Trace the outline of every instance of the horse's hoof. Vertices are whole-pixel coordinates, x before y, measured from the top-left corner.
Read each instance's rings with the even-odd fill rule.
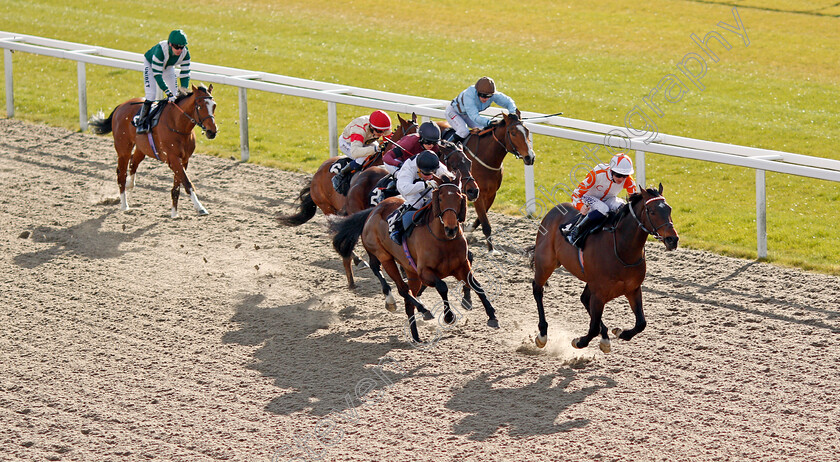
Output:
[[[178,211],[174,210],[171,213],[171,218],[173,218],[174,219],[179,217]]]
[[[538,348],[543,348],[546,346],[547,342],[547,335],[544,336],[538,333],[535,339],[535,343]]]
[[[581,349],[584,347],[578,346],[578,344],[581,339],[582,338],[574,338],[571,343],[573,348],[577,349]]]
[[[124,206],[121,205],[120,208],[120,210],[124,212],[130,210],[130,207],[126,205]]]
[[[599,344],[599,347],[602,352],[606,354],[611,352],[611,343],[609,339],[604,339],[602,338]]]
[[[502,255],[502,252],[498,250],[495,249],[491,249],[489,253],[493,256],[497,257]]]
[[[209,215],[209,213],[206,209],[202,209],[198,211],[198,215],[201,216],[205,216]]]
[[[623,333],[623,329],[619,328],[613,328],[613,330],[611,331],[614,337],[618,337]]]
[[[499,327],[499,323],[497,319],[495,318],[488,320],[487,324],[489,327],[498,329]]]
[[[386,301],[386,310],[390,312],[395,312],[397,307],[395,302],[393,301]]]
[[[455,324],[456,318],[454,314],[455,313],[449,312],[445,313],[443,320],[446,325],[451,325]]]
[[[427,311],[423,313],[423,316],[424,320],[428,321],[434,319],[434,315],[431,312]]]
[[[461,305],[465,310],[469,311],[473,309],[472,303],[468,300],[466,299],[462,299],[461,301]]]

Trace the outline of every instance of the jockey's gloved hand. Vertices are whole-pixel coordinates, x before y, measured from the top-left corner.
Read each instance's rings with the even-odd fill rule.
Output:
[[[173,94],[169,89],[166,89],[165,92],[164,92],[169,102],[175,102],[176,98]]]
[[[185,96],[189,93],[188,92],[187,88],[183,87],[179,87],[178,90],[178,95],[181,96]]]
[[[427,188],[429,188],[433,190],[438,188],[438,183],[433,180],[426,180],[425,183]]]

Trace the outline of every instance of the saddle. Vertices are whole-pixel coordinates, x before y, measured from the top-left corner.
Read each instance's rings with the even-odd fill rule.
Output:
[[[369,195],[369,202],[371,206],[377,206],[382,200],[399,195],[399,193],[396,188],[396,180],[392,173],[379,180],[379,181],[371,191]]]
[[[580,236],[581,248],[584,246],[589,235],[595,234],[600,231],[605,229],[608,230],[612,229],[618,220],[619,214],[617,211],[610,211],[605,218],[598,224],[588,230],[584,230],[582,235]],[[579,224],[583,219],[585,215],[578,212],[571,218],[567,220],[559,226],[559,230],[564,237],[568,236],[573,228]]]
[[[147,118],[149,125],[149,132],[159,123],[160,116],[165,105],[163,102],[154,101],[151,106]],[[140,111],[142,110],[142,102],[139,107],[132,120],[132,125],[137,126]]]

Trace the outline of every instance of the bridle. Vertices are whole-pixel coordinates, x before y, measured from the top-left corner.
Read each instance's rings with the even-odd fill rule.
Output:
[[[450,151],[443,155],[441,160],[445,165],[449,166],[448,160],[457,152],[465,153],[456,146],[453,146]],[[466,176],[462,173],[461,181],[461,185],[465,185],[471,181],[475,182],[475,180],[471,173],[471,165],[468,165]],[[465,162],[469,162],[465,155],[463,160],[458,167],[460,167]],[[443,149],[449,149],[447,146]],[[457,169],[455,166],[453,169]],[[462,171],[459,168],[458,171]],[[477,187],[477,181],[476,184]]]
[[[443,226],[445,226],[443,219],[443,215],[447,212],[451,211],[456,214],[456,219],[460,224],[460,220],[457,220],[460,211],[450,207],[440,211],[436,218],[438,218]],[[437,200],[440,201],[440,190],[446,187],[451,187],[455,188],[459,196],[463,194],[459,185],[452,183],[443,183],[438,188],[438,196]],[[439,241],[450,241],[457,238],[458,234],[457,234],[451,238],[446,237],[442,239],[436,236],[432,230],[428,221],[426,225],[430,234],[434,237]]]
[[[489,131],[492,136],[494,141],[504,149],[506,153],[511,153],[518,159],[522,159],[522,156],[512,141],[511,134],[511,128],[504,124],[499,123],[476,134],[479,138],[483,136]],[[498,171],[502,170],[502,166],[497,167],[493,167],[489,165],[473,153],[465,146],[463,151],[471,156],[470,157],[489,170]],[[496,135],[495,130],[502,126],[505,130],[505,140],[503,143]],[[522,123],[520,119],[517,119],[514,125],[521,125]]]
[[[202,107],[198,100],[213,100],[213,96],[207,95],[209,96],[197,97],[194,98],[194,105],[195,119],[181,109],[179,105],[175,103],[172,104],[195,125],[201,128],[202,132],[206,132],[208,131],[203,124],[203,122],[210,118],[215,124],[215,118],[213,114],[208,111],[208,116],[201,118],[199,110]],[[184,134],[175,130],[170,127],[171,131],[181,134]]]
[[[658,231],[661,228],[669,225],[673,228],[673,223],[670,219],[666,222],[655,228],[650,216],[649,204],[653,202],[660,201],[666,204],[664,196],[657,196],[649,199],[644,202],[642,211],[639,215],[643,214],[653,231],[648,229],[635,213],[634,208],[632,204],[627,204],[630,214],[636,222],[638,226],[647,234],[652,236],[658,240],[662,240],[663,238]],[[642,255],[639,260],[631,264],[626,263],[619,255],[618,251],[616,231],[614,226],[610,231],[612,232],[614,244],[614,254],[618,261],[625,267],[634,267],[639,265],[645,261],[645,255],[644,246],[642,249]]]

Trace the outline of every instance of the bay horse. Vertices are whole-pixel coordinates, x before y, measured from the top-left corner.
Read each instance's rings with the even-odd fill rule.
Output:
[[[444,322],[449,325],[457,321],[448,301],[448,287],[442,279],[451,276],[464,283],[464,299],[461,306],[471,309],[469,288],[475,290],[481,300],[488,318],[488,326],[498,329],[499,325],[492,304],[472,273],[471,264],[472,257],[460,226],[466,218],[467,200],[460,187],[460,172],[453,181],[437,179],[439,187],[433,191],[429,210],[405,240],[404,246],[395,243],[389,237],[387,217],[404,202],[399,196],[386,199],[374,208],[364,210],[334,223],[331,227],[335,234],[333,245],[337,252],[344,257],[349,256],[360,237],[369,256],[371,269],[381,284],[382,292],[386,297],[386,310],[395,311],[396,305],[390,286],[379,270],[382,266],[397,286],[398,292],[404,299],[411,335],[414,342],[420,343],[414,312],[415,307],[428,321],[434,317],[417,298],[425,286],[434,287],[444,301]],[[401,277],[397,264],[403,268],[407,276],[408,284]]]
[[[283,225],[292,226],[299,226],[309,221],[319,209],[326,215],[346,215],[347,197],[338,193],[332,184],[332,177],[336,174],[329,170],[336,161],[347,156],[340,156],[332,157],[323,162],[312,178],[309,185],[300,190],[298,212],[292,215],[278,217],[278,221]],[[412,113],[411,119],[403,119],[398,113],[397,117],[399,125],[388,139],[395,142],[407,134],[415,132],[418,127],[416,113]],[[382,156],[378,155],[372,166],[353,176],[350,185],[349,195],[355,185],[369,181],[371,174],[365,174],[369,171],[380,171],[387,175],[386,170],[373,166],[382,164]],[[355,288],[355,283],[351,266],[351,259],[357,266],[364,263],[358,256],[343,258],[343,264],[348,283],[348,288]],[[369,192],[377,182],[378,178],[370,187]]]
[[[172,205],[171,214],[172,218],[178,217],[177,208],[181,184],[189,195],[197,212],[201,215],[208,215],[207,211],[198,199],[193,186],[186,172],[190,158],[195,148],[195,140],[194,127],[200,127],[208,139],[214,139],[217,133],[214,112],[216,105],[212,95],[213,85],[208,86],[191,87],[191,92],[185,95],[179,95],[174,103],[164,103],[158,124],[147,134],[138,135],[132,121],[144,98],[135,98],[118,105],[107,118],[93,117],[89,124],[93,133],[98,134],[113,133],[114,145],[117,152],[117,181],[119,186],[121,210],[125,211],[129,210],[127,190],[134,188],[136,171],[141,161],[146,157],[152,157],[168,164],[174,175],[174,183],[171,191]]]
[[[481,194],[474,203],[477,219],[465,230],[473,232],[480,224],[487,243],[488,251],[494,254],[499,253],[494,248],[491,238],[491,227],[487,214],[494,201],[503,179],[503,162],[507,153],[511,153],[516,157],[523,160],[525,165],[534,165],[535,155],[530,138],[530,133],[521,120],[519,109],[515,114],[502,114],[502,119],[491,123],[488,127],[468,137],[464,147],[465,151],[473,161],[472,168],[472,173],[478,184]]]
[[[596,335],[601,334],[600,349],[607,354],[611,349],[607,328],[602,321],[603,310],[606,303],[622,295],[626,297],[635,316],[634,328],[624,330],[616,328],[611,332],[620,339],[628,341],[645,329],[646,325],[642,302],[641,286],[646,274],[646,267],[644,246],[649,235],[663,241],[667,251],[677,249],[679,237],[671,219],[671,209],[664,199],[661,183],[658,189],[643,189],[629,196],[627,203],[618,209],[612,219],[606,222],[602,231],[589,235],[582,251],[567,242],[560,229],[580,214],[570,203],[564,203],[551,209],[542,220],[533,250],[532,263],[535,270],[532,286],[539,317],[538,334],[534,341],[538,347],[543,348],[547,341],[547,327],[543,302],[544,286],[556,268],[561,265],[586,284],[580,298],[590,317],[589,329],[586,335],[572,340],[573,348],[585,348]]]
[[[340,214],[345,215],[345,206],[348,199],[336,191],[332,184],[332,179],[335,174],[329,170],[336,161],[347,157],[343,155],[331,157],[323,162],[311,179],[310,184],[302,189],[299,194],[299,202],[298,212],[292,215],[278,217],[279,223],[290,226],[297,226],[305,223],[314,217],[315,213],[319,208],[326,215]],[[391,135],[390,140],[396,141],[407,134],[415,132],[418,127],[416,114],[412,112],[412,118],[407,120],[397,114],[399,125]],[[351,187],[359,181],[360,174],[356,174],[351,181]],[[382,165],[381,155],[370,166]]]

